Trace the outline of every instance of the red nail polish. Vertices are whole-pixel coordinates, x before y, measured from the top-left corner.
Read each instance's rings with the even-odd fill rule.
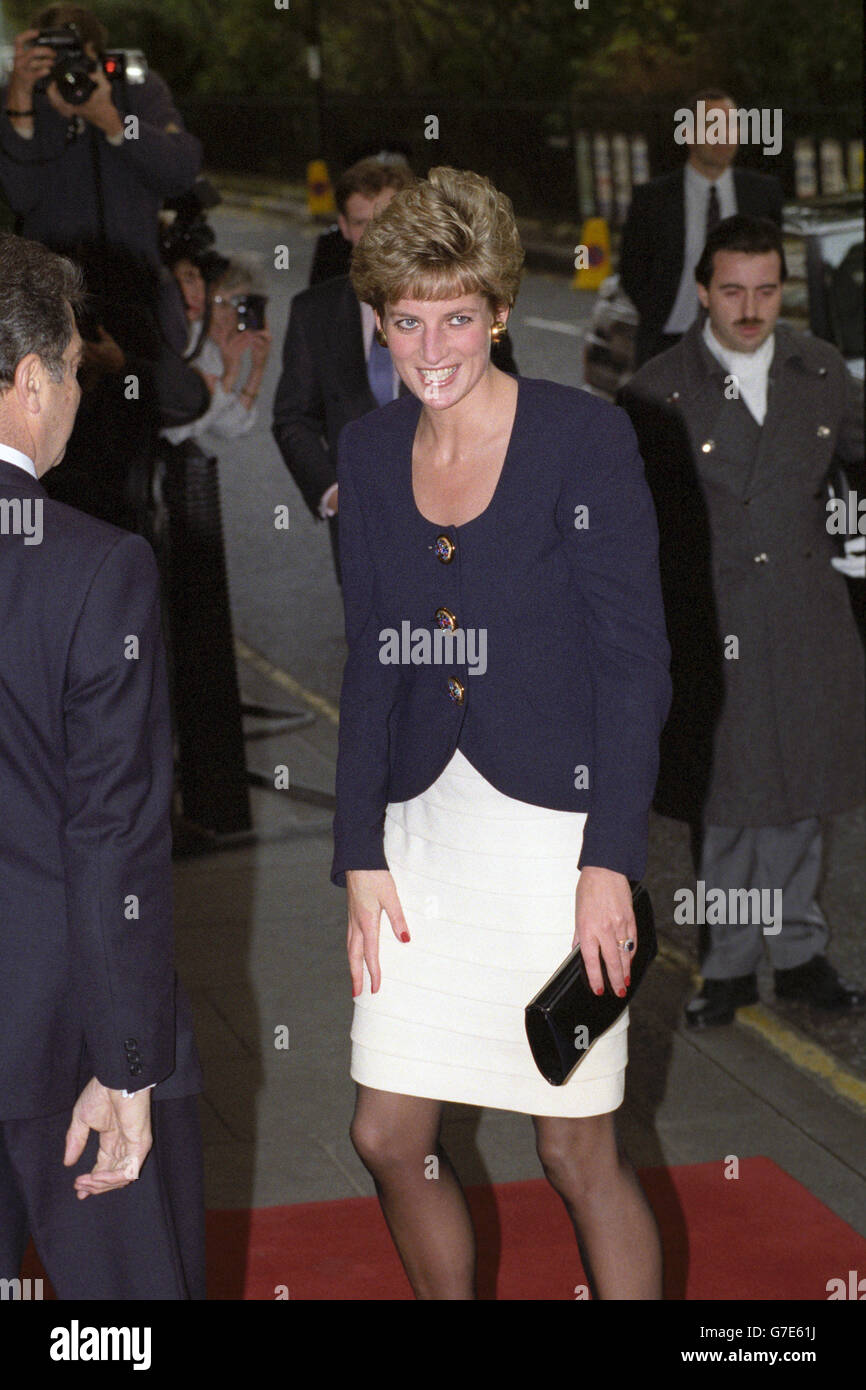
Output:
[[[410,938],[408,932],[403,931],[400,936],[400,940],[403,942],[409,942]]]
[[[626,997],[627,990],[624,988],[618,991],[619,998],[620,997]]]
[[[625,980],[626,989],[630,987],[630,977]]]
[[[603,987],[596,990],[595,993],[599,996],[603,995],[604,992]]]

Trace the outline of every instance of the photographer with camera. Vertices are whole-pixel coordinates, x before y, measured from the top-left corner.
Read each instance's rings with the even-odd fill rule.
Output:
[[[88,242],[127,250],[159,271],[158,214],[164,199],[184,192],[194,182],[201,163],[201,143],[185,129],[165,81],[156,74],[127,64],[121,52],[107,53],[107,30],[89,10],[77,5],[55,4],[38,13],[31,28],[16,37],[14,61],[7,87],[0,92],[0,180],[21,234],[64,253]],[[182,351],[185,334],[181,308],[173,285],[167,279],[161,287],[159,321],[175,350]]]
[[[264,319],[266,300],[257,264],[251,257],[236,255],[225,258],[212,251],[195,258],[192,252],[178,256],[171,266],[184,299],[189,328],[189,345],[186,361],[203,375],[211,396],[210,408],[194,422],[163,431],[172,444],[210,432],[223,439],[235,439],[252,430],[257,418],[256,403],[271,347],[271,336]],[[249,370],[242,388],[238,389],[245,352],[249,351]]]

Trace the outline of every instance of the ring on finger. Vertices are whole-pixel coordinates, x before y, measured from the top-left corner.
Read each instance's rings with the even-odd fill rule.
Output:
[[[628,938],[626,939],[616,941],[619,949],[627,953],[634,952],[636,944],[633,938]]]

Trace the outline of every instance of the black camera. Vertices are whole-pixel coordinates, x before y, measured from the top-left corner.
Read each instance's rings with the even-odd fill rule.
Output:
[[[69,105],[80,106],[88,100],[96,88],[92,75],[100,65],[99,61],[89,57],[78,29],[72,22],[58,27],[44,29],[29,43],[28,47],[49,47],[55,52],[56,60],[52,71],[36,85],[35,90],[44,91],[53,80],[56,84],[59,94]],[[100,64],[110,81],[143,84],[147,74],[147,63],[140,50],[108,50]]]
[[[267,303],[267,296],[256,294],[246,294],[232,297],[231,301],[237,312],[237,325],[238,331],[259,331],[265,329],[265,311]]]

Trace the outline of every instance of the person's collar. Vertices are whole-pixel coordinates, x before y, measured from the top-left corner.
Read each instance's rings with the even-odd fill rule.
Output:
[[[9,445],[0,442],[0,458],[20,468],[38,480],[35,464],[31,458]]]
[[[703,339],[708,349],[719,362],[741,377],[748,375],[759,375],[762,371],[767,372],[773,360],[775,349],[775,332],[770,334],[764,342],[753,353],[741,352],[728,348],[718,340],[713,331],[709,316],[706,317],[702,332]]]
[[[685,174],[686,180],[691,182],[694,187],[706,191],[709,185],[714,184],[718,192],[733,186],[733,165],[729,165],[723,173],[715,180],[709,178],[698,170],[691,162],[687,161],[685,167]]]

